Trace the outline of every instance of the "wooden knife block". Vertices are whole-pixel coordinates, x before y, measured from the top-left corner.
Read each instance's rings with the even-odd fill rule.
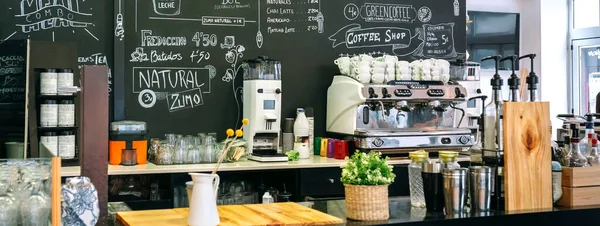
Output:
[[[505,211],[513,211],[539,209],[548,209],[553,207],[552,192],[551,151],[551,128],[548,102],[505,102],[503,110],[504,177]]]

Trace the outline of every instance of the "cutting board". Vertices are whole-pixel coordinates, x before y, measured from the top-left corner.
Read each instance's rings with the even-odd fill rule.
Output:
[[[503,136],[504,140],[504,171],[505,211],[540,209],[545,209],[552,208],[552,186],[551,163],[551,128],[548,102],[504,102]]]
[[[260,204],[244,205],[238,205],[218,206],[219,215],[221,223],[220,225],[327,225],[344,224],[343,220],[307,207],[294,203],[287,203]],[[154,210],[145,211],[117,212],[117,218],[124,226],[145,226],[150,225],[173,226],[186,226],[189,209],[185,208],[178,209]]]

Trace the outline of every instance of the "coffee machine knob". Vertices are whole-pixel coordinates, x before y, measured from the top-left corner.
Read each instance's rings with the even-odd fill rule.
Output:
[[[276,94],[281,94],[281,89],[279,88],[278,87],[275,91]]]
[[[369,88],[369,90],[368,88],[369,98],[378,98],[378,96],[379,95],[375,94],[375,92],[373,88]]]
[[[466,136],[461,136],[460,138],[459,136],[458,142],[461,144],[468,144],[470,140],[470,138]]]
[[[391,98],[392,95],[389,93],[388,92],[387,88],[383,88],[382,91],[383,98]]]

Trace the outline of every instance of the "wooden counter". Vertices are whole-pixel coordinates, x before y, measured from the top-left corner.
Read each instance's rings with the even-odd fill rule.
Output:
[[[246,205],[237,205],[217,206],[221,223],[220,225],[318,225],[333,225],[345,223],[343,220],[296,203],[287,203],[258,204]],[[150,225],[173,226],[187,226],[188,208],[180,208],[178,209],[155,210],[143,211],[121,212],[117,213],[117,219],[122,225],[129,226],[145,226]]]

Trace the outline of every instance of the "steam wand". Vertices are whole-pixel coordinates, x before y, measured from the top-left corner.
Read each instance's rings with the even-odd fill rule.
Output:
[[[528,54],[522,56],[518,58],[520,60],[525,58],[529,58],[530,59],[531,67],[531,71],[527,77],[526,80],[527,85],[528,83],[529,96],[530,102],[532,102],[536,101],[536,96],[537,84],[539,83],[539,79],[535,72],[534,71],[534,60],[536,56],[536,54]]]
[[[519,101],[519,97],[518,97],[520,81],[519,77],[516,75],[515,70],[515,62],[517,61],[518,57],[517,55],[511,55],[513,56],[508,56],[501,59],[500,62],[504,62],[505,61],[510,60],[512,73],[509,78],[508,81],[509,88],[510,92],[509,99],[510,102],[517,102]]]

